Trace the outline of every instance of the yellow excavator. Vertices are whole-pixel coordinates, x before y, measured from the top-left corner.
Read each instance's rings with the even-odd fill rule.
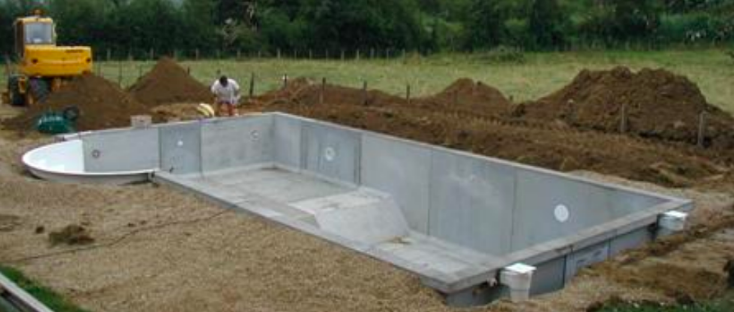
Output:
[[[14,23],[15,56],[14,65],[6,58],[7,83],[7,90],[2,93],[3,102],[16,106],[31,106],[42,101],[49,94],[56,91],[73,77],[92,71],[93,66],[92,51],[90,47],[80,46],[57,46],[55,26],[53,19],[44,16],[40,10],[35,10],[32,16],[19,18]],[[11,70],[14,66],[18,70]]]

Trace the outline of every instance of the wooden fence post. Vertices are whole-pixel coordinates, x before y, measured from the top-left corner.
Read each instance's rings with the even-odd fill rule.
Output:
[[[281,51],[279,47],[276,51],[277,59],[281,59]]]
[[[251,98],[254,96],[255,82],[255,72],[251,73],[249,88],[249,97]]]
[[[627,105],[623,104],[621,108],[620,124],[620,128],[619,129],[620,133],[625,134],[627,131],[628,126],[627,113]]]
[[[341,51],[341,60],[344,61],[345,59],[345,51],[343,48]]]
[[[368,90],[368,84],[366,80],[363,81],[362,96],[362,105],[367,105],[368,97],[368,93],[367,88]]]
[[[410,84],[407,84],[406,89],[406,99],[408,104],[412,103],[411,102],[411,88]]]
[[[200,58],[200,51],[197,47],[195,50],[195,59],[197,62]]]
[[[149,49],[149,52],[148,59],[151,61],[155,59],[155,53],[153,48]]]
[[[118,84],[121,88],[122,86],[123,75],[122,68],[123,68],[122,61],[118,61]]]
[[[283,78],[283,89],[287,88],[288,86],[288,74],[285,74]]]
[[[360,59],[360,55],[361,57],[360,52],[360,51],[358,48],[356,51],[356,56],[355,58],[358,62]]]
[[[106,52],[107,52],[106,55],[106,59],[108,62],[111,61],[112,54],[111,49],[108,48]]]
[[[324,77],[323,76],[322,80],[319,97],[319,103],[322,104],[324,103],[325,92],[326,84],[326,78]]]

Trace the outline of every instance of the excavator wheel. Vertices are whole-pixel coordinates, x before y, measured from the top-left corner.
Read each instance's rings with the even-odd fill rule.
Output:
[[[7,89],[9,93],[10,104],[13,106],[24,106],[25,102],[24,96],[20,91],[19,81],[19,77],[15,76],[10,76],[8,79],[8,84]]]

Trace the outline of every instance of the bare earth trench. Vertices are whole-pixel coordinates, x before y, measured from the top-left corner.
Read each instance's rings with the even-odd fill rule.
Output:
[[[390,266],[311,237],[247,215],[225,210],[189,195],[152,184],[116,187],[95,185],[62,185],[34,179],[22,170],[19,159],[23,152],[50,140],[42,137],[19,138],[8,132],[0,132],[0,263],[19,268],[32,278],[58,291],[73,302],[93,311],[447,311],[439,295],[421,285],[418,278]],[[661,252],[650,252],[647,256],[623,255],[584,271],[563,291],[539,297],[518,306],[505,301],[474,309],[480,311],[583,311],[596,302],[615,297],[632,300],[650,300],[670,302],[683,296],[704,300],[724,290],[724,264],[728,258],[734,258],[734,230],[728,225],[701,237],[671,240],[672,249]],[[589,177],[626,184],[694,199],[698,205],[692,222],[702,224],[731,216],[734,194],[703,192],[699,190],[674,190],[579,171]],[[47,233],[71,224],[80,224],[90,229],[95,242],[87,246],[50,246]],[[45,232],[35,234],[41,225]]]

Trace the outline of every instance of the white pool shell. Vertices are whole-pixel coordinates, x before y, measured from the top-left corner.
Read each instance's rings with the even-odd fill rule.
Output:
[[[96,182],[128,183],[153,179],[199,195],[225,207],[253,214],[384,261],[416,274],[427,285],[445,295],[448,305],[463,306],[485,303],[504,295],[517,299],[559,289],[583,267],[601,261],[682,227],[686,212],[693,208],[690,201],[620,186],[596,182],[552,171],[280,113],[271,113],[226,119],[214,119],[154,126],[150,128],[110,130],[66,136],[67,141],[43,147],[24,155],[23,162],[33,174],[46,179],[67,182]]]
[[[149,177],[157,168],[129,171],[99,172],[90,172],[85,170],[85,166],[83,144],[82,140],[74,139],[76,140],[63,141],[47,145],[33,150],[23,155],[22,161],[26,168],[30,170],[33,175],[45,179],[59,182],[74,183],[97,183],[118,184],[120,185],[147,181]]]

